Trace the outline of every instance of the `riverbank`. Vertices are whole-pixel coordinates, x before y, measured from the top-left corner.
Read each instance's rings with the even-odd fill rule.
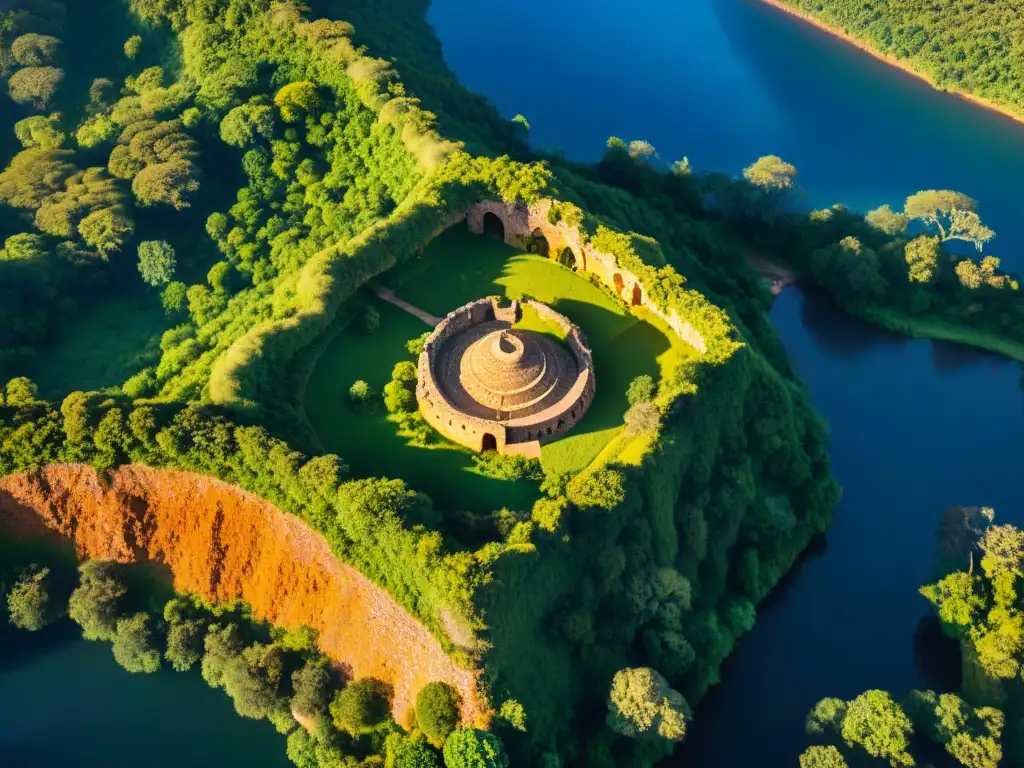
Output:
[[[1024,114],[1016,111],[1009,107],[982,96],[955,89],[944,88],[936,83],[926,74],[914,68],[909,62],[879,51],[868,43],[817,17],[792,6],[781,0],[758,0],[761,2],[808,23],[834,37],[838,38],[881,61],[927,83],[936,90],[954,95],[975,105],[998,113],[1024,125]]]
[[[855,314],[870,322],[880,325],[891,331],[912,337],[951,342],[999,354],[1024,364],[1024,343],[1000,337],[990,332],[970,328],[938,318],[926,316],[911,316],[889,309],[876,309]]]

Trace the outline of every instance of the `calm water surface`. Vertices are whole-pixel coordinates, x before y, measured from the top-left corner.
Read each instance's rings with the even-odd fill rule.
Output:
[[[1015,180],[1024,177],[1024,126],[948,96],[754,0],[521,0],[482,7],[474,0],[433,0],[431,15],[450,65],[466,85],[487,95],[509,116],[521,111],[532,122],[535,145],[562,148],[571,159],[596,160],[608,135],[650,140],[667,162],[687,155],[695,168],[737,172],[761,154],[776,153],[797,165],[810,205],[840,201],[862,210],[885,202],[900,206],[905,195],[929,186],[960,189],[982,201],[981,213],[1000,235],[990,250],[1010,265],[1024,267]],[[934,674],[934,662],[915,638],[928,607],[916,589],[930,577],[936,516],[949,504],[993,505],[1002,520],[1024,524],[1021,507],[1024,418],[1020,365],[950,345],[902,339],[843,316],[822,300],[791,289],[777,301],[771,315],[817,405],[831,425],[835,475],[844,488],[844,499],[825,541],[762,607],[757,625],[725,667],[722,683],[702,702],[691,737],[672,764],[694,766],[793,766],[806,743],[801,724],[808,709],[823,696],[851,697],[868,688],[882,687],[901,697],[909,688],[949,684]]]
[[[181,768],[185,766],[246,766],[250,768],[285,768],[292,765],[285,756],[285,741],[267,722],[239,718],[225,692],[209,688],[197,672],[182,674],[168,671],[152,675],[130,675],[114,663],[109,643],[89,643],[77,637],[77,628],[67,622],[36,635],[5,630],[0,637],[5,646],[0,672],[0,764],[13,767],[56,768],[79,766],[86,768]]]

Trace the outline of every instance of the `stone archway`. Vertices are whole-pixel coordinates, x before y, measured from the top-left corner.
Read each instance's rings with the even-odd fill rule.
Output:
[[[483,234],[493,237],[505,242],[505,227],[501,219],[495,213],[488,211],[483,215]]]
[[[613,274],[613,284],[616,294],[621,295],[623,291],[624,287],[624,282],[622,276],[618,273]]]
[[[550,246],[547,239],[540,228],[536,228],[532,232],[528,250],[545,258],[549,258],[550,254]]]
[[[572,251],[569,247],[563,247],[558,254],[557,259],[558,263],[569,268],[574,268],[576,264],[576,258]]]
[[[495,436],[490,433],[484,433],[482,437],[481,450],[483,452],[490,450],[497,451],[497,441]]]
[[[634,306],[642,306],[642,290],[639,283],[634,283],[632,288],[631,305]]]

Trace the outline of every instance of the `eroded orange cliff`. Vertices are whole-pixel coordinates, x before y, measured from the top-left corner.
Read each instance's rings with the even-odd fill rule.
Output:
[[[91,468],[77,465],[52,465],[36,472],[0,478],[0,523],[23,535],[50,530],[75,540],[80,557],[132,562],[153,561],[168,566],[177,591],[196,593],[211,601],[245,600],[257,616],[282,626],[307,625],[318,631],[322,650],[358,677],[374,676],[393,686],[395,717],[404,722],[419,690],[428,682],[443,679],[462,693],[464,721],[482,725],[487,719],[486,706],[479,696],[477,674],[456,666],[445,654],[439,642],[383,590],[332,556],[326,541],[297,518],[236,487],[202,475],[131,465],[112,472],[108,488]]]

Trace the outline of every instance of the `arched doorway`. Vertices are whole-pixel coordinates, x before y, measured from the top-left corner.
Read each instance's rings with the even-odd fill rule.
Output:
[[[642,290],[638,282],[633,284],[631,302],[632,306],[640,306],[642,303]]]
[[[569,247],[563,247],[559,253],[557,259],[558,263],[569,268],[574,268],[576,259],[572,251]]]
[[[624,287],[624,282],[622,276],[617,273],[613,275],[613,283],[615,291],[619,295],[621,295]]]
[[[546,238],[540,228],[536,228],[531,235],[531,241],[528,250],[541,256],[548,258],[550,254],[550,247]]]
[[[484,433],[482,439],[481,451],[486,451],[490,450],[497,451],[497,444],[495,436],[489,433]]]
[[[493,237],[505,242],[505,227],[501,220],[495,213],[489,211],[484,214],[483,221],[483,231],[485,235]]]

